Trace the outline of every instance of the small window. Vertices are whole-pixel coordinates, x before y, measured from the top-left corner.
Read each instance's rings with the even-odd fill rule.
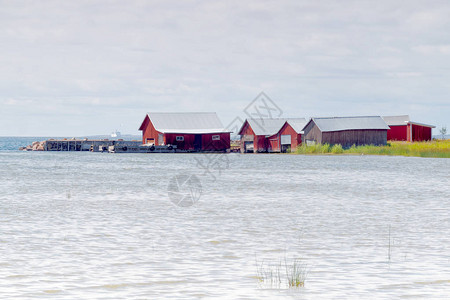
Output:
[[[220,140],[220,135],[213,135],[212,138],[213,141],[218,140]]]
[[[306,145],[308,146],[312,146],[316,144],[315,140],[306,140]]]
[[[184,136],[176,136],[176,141],[184,141]]]

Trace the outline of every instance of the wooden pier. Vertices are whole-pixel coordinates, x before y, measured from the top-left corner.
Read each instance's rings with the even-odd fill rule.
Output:
[[[51,139],[43,142],[43,151],[80,151],[103,152],[108,152],[109,146],[118,146],[122,148],[130,148],[139,146],[142,143],[139,141],[134,141],[112,140],[100,140],[78,139],[56,140]]]
[[[39,142],[35,142],[31,145],[19,148],[20,150],[29,151],[83,151],[98,152],[121,153],[170,153],[179,152],[176,145],[159,145],[157,146],[149,144],[145,144],[143,145],[141,141],[108,140],[72,139],[51,139]],[[187,152],[182,150],[181,150],[181,152]]]
[[[167,145],[160,146],[150,145],[145,145],[131,146],[119,144],[115,144],[117,145],[109,146],[108,148],[108,152],[113,153],[170,153],[181,152],[177,150],[177,146]],[[180,151],[182,152],[186,152],[187,151]]]

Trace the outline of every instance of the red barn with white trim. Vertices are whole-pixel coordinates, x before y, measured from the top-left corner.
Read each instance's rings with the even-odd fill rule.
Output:
[[[302,144],[302,140],[303,128],[306,124],[306,118],[288,118],[279,131],[275,135],[268,137],[271,152],[285,152],[289,149],[294,152],[298,146]]]
[[[245,153],[252,152],[285,152],[289,147],[293,152],[301,142],[303,133],[301,130],[306,123],[306,119],[302,118],[265,118],[261,119],[246,119],[238,133],[241,137],[241,152]]]
[[[230,148],[230,133],[225,130],[216,113],[208,113],[148,113],[144,119],[139,129],[143,133],[142,140],[142,144],[165,145],[177,145],[177,150],[194,151],[228,151]]]
[[[387,139],[395,141],[406,141],[410,142],[421,141],[427,141],[432,139],[432,128],[435,128],[435,126],[411,121],[409,115],[403,115],[399,116],[384,116],[383,118],[387,124],[390,128],[387,133]]]

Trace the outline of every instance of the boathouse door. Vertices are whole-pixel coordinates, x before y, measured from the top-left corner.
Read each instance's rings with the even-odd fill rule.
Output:
[[[289,148],[290,150],[291,144],[291,135],[281,135],[281,152],[285,153]]]
[[[244,141],[244,153],[253,153],[254,151],[254,142],[252,141]]]
[[[202,150],[202,135],[198,134],[196,136],[195,134],[194,143],[194,147],[195,151],[199,151]]]

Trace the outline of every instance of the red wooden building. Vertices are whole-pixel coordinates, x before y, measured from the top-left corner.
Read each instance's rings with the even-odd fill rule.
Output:
[[[409,115],[403,115],[399,116],[384,116],[383,118],[387,124],[390,128],[387,133],[387,140],[404,141],[412,142],[417,141],[427,141],[432,139],[432,128],[435,128],[435,126],[411,121]]]
[[[142,144],[165,145],[176,145],[178,150],[193,151],[228,151],[230,148],[230,132],[226,131],[216,113],[148,113],[144,119],[139,129],[143,133],[142,140]]]
[[[252,152],[284,152],[289,149],[293,152],[301,142],[303,133],[301,130],[306,123],[305,118],[273,118],[269,119],[246,119],[238,133],[241,137],[241,152],[245,153]]]
[[[268,137],[269,148],[269,152],[285,152],[289,149],[291,151],[295,151],[298,146],[301,145],[302,141],[303,128],[306,124],[306,118],[290,118],[285,120],[286,121],[278,132],[274,135]]]

